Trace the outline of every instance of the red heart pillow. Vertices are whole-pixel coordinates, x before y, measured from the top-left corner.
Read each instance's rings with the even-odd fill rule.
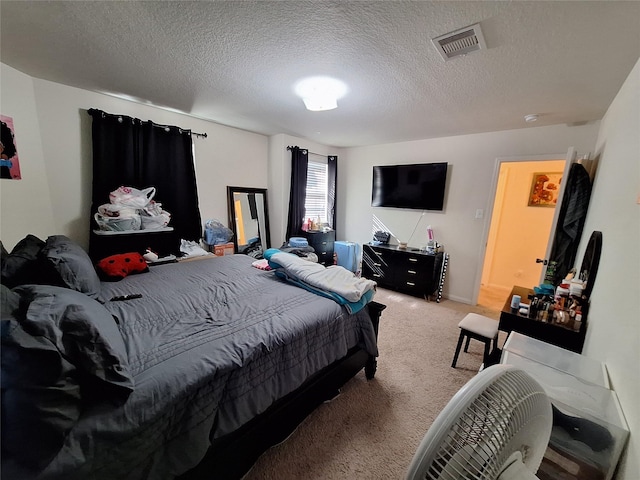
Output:
[[[136,252],[130,252],[132,253],[118,254],[107,257],[101,260],[97,265],[98,270],[102,277],[107,280],[121,280],[130,274],[146,272],[149,270],[146,262],[142,255]]]

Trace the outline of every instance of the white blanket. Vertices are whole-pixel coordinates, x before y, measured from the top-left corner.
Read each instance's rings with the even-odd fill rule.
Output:
[[[374,290],[376,286],[376,282],[363,278],[358,278],[350,271],[340,266],[333,266],[325,267],[321,264],[310,262],[290,253],[281,252],[272,254],[269,260],[274,263],[279,265],[285,269],[287,274],[313,287],[338,294],[349,302],[355,302],[359,301],[364,293],[370,290]]]

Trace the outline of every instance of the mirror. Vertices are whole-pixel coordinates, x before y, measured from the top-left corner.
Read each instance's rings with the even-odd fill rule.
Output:
[[[585,287],[583,291],[583,297],[589,299],[593,288],[599,265],[601,255],[602,243],[602,232],[598,231],[593,231],[585,250],[585,251],[580,269],[576,274],[584,280],[585,280]]]
[[[233,241],[235,253],[247,254],[255,258],[263,258],[263,254],[270,246],[270,238],[267,201],[267,190],[259,188],[235,187],[227,186],[228,202],[229,227],[234,233]]]

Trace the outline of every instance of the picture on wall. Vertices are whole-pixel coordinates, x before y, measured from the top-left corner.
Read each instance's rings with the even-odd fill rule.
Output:
[[[555,207],[557,203],[562,179],[562,172],[554,172],[552,173],[534,173],[529,197],[528,206],[551,207]]]
[[[13,118],[4,115],[0,115],[0,127],[1,131],[0,142],[0,178],[5,179],[21,179],[20,166],[14,132]]]

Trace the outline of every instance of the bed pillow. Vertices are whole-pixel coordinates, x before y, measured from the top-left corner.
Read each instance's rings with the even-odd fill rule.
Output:
[[[101,277],[106,280],[113,281],[121,280],[130,274],[146,272],[149,271],[148,265],[142,255],[136,251],[129,253],[112,255],[101,260],[96,266]]]
[[[4,246],[4,245],[1,240],[0,243],[0,268],[4,267],[5,261],[5,260],[9,254],[9,253]]]
[[[12,316],[19,306],[20,300],[20,296],[4,285],[0,283],[0,318],[4,318],[6,316]]]
[[[79,292],[61,287],[41,285],[25,285],[13,289],[21,297],[19,318],[22,326],[27,333],[36,336],[41,336],[52,342],[79,371],[83,396],[87,399],[101,398],[119,403],[123,403],[132,391],[134,386],[133,378],[129,372],[126,348],[116,320],[102,304]]]
[[[63,286],[81,292],[94,298],[97,297],[100,291],[100,280],[90,258],[83,248],[64,235],[55,235],[48,237],[45,245],[42,249],[41,254],[54,267],[58,274]]]
[[[32,283],[46,283],[51,280],[51,270],[45,271],[42,265],[39,255],[46,242],[33,235],[29,234],[17,243],[9,254],[3,247],[2,258],[2,284],[10,288],[23,284]]]
[[[75,366],[66,360],[51,339],[41,336],[33,336],[27,333],[13,314],[18,308],[21,297],[2,285],[2,308],[0,357],[2,389],[2,427],[1,431],[2,453],[5,458],[11,458],[26,468],[40,470],[48,464],[60,449],[68,432],[79,418],[81,409],[81,394]]]

